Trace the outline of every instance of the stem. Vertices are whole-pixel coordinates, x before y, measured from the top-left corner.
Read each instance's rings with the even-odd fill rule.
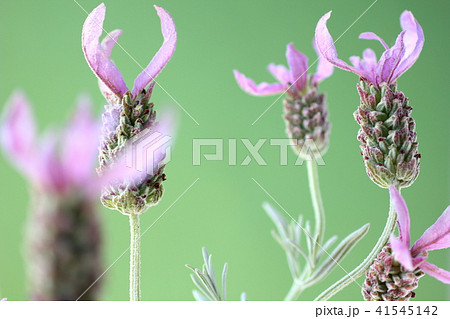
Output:
[[[140,290],[140,229],[139,214],[130,213],[130,231],[131,235],[130,248],[130,292],[129,290],[130,297],[130,301],[141,301]]]
[[[394,230],[396,223],[396,215],[391,199],[389,214],[384,230],[376,244],[370,253],[362,263],[356,268],[351,272],[342,278],[319,295],[314,301],[326,301],[338,292],[354,281],[365,273],[365,271],[369,268],[373,261],[388,241],[390,236]]]
[[[317,167],[317,163],[312,159],[307,162],[307,166],[309,185],[313,206],[315,217],[315,228],[314,239],[316,240],[314,244],[312,259],[315,267],[317,249],[320,247],[323,241],[325,229],[325,215],[324,210],[319,184],[319,180]]]
[[[285,301],[293,301],[297,300],[300,295],[303,291],[304,290],[302,286],[298,284],[296,280],[294,280],[292,285],[289,291],[284,300]]]
[[[291,287],[284,300],[289,301],[297,300],[297,299],[306,287],[300,282],[298,280],[309,276],[313,272],[316,265],[316,259],[317,251],[321,246],[323,241],[325,229],[325,215],[319,184],[319,180],[317,167],[317,163],[312,159],[307,161],[307,166],[309,185],[314,212],[315,220],[315,229],[313,239],[314,240],[312,252],[311,264],[306,267],[300,278],[295,278]]]

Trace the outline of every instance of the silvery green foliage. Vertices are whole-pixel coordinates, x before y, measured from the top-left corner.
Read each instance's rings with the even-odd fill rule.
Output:
[[[222,281],[221,285],[222,289],[219,290],[216,280],[214,269],[212,263],[212,256],[207,251],[205,247],[202,248],[204,263],[201,270],[190,265],[185,265],[195,273],[191,275],[191,279],[199,290],[193,290],[193,294],[194,298],[198,301],[226,301],[227,296],[226,291],[226,282],[228,266],[225,262],[222,272]],[[241,295],[241,301],[247,301],[247,297],[244,291]]]
[[[268,203],[264,203],[263,207],[268,215],[274,223],[276,227],[272,234],[276,240],[285,251],[289,268],[296,285],[303,289],[311,286],[317,283],[323,279],[337,266],[356,244],[367,232],[369,228],[369,223],[352,233],[342,240],[334,249],[330,254],[328,251],[337,240],[337,236],[333,236],[322,246],[319,245],[317,238],[313,238],[309,221],[304,222],[301,214],[297,221],[292,220],[289,224],[285,218]]]

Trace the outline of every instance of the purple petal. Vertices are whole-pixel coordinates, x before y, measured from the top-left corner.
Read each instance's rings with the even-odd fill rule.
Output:
[[[307,81],[308,58],[302,53],[294,48],[293,44],[290,43],[287,45],[286,56],[290,70],[291,77],[290,81],[297,90],[301,91],[305,88]]]
[[[2,298],[0,301],[7,301],[7,298]]]
[[[390,192],[390,197],[394,208],[397,214],[398,218],[398,223],[400,236],[401,240],[405,243],[405,246],[410,247],[410,219],[408,209],[404,200],[398,191],[394,186],[390,186],[389,190]]]
[[[167,11],[160,7],[154,6],[161,21],[161,29],[164,39],[162,46],[152,59],[148,65],[137,77],[134,83],[132,94],[134,96],[145,88],[159,73],[165,66],[171,58],[175,50],[177,38],[176,28],[173,20]]]
[[[316,73],[313,77],[313,83],[317,83],[329,77],[333,74],[334,68],[333,64],[331,64],[328,60],[324,58],[322,54],[318,51],[317,46],[315,41],[313,41],[313,46],[317,54],[318,58],[319,59],[317,68]]]
[[[428,228],[412,247],[412,251],[414,255],[424,251],[426,251],[447,248],[450,247],[450,207],[449,205],[443,213],[433,225]]]
[[[423,31],[420,25],[414,17],[410,11],[404,11],[401,16],[400,20],[402,28],[405,32],[405,35],[403,40],[405,48],[404,58],[403,58],[394,75],[395,78],[397,78],[412,66],[418,58],[420,54],[423,47],[424,41],[424,36]]]
[[[291,81],[290,78],[290,73],[288,69],[283,65],[276,65],[273,63],[272,63],[268,65],[268,71],[279,81],[283,84],[287,85],[287,83]]]
[[[327,28],[326,23],[331,15],[331,10],[321,18],[318,23],[316,27],[315,34],[315,40],[318,52],[327,60],[335,66],[340,68],[357,74],[364,77],[364,75],[361,71],[356,68],[352,67],[345,62],[339,59],[333,40]]]
[[[414,270],[412,256],[409,248],[404,241],[392,235],[391,234],[390,241],[391,245],[394,256],[397,261],[406,269],[410,271]]]
[[[95,166],[99,143],[100,124],[98,120],[93,117],[91,109],[92,102],[88,96],[80,96],[78,102],[77,108],[74,114],[71,122],[66,129],[64,137],[64,143],[62,147],[62,164],[71,183],[81,186],[88,184],[95,174]]]
[[[58,156],[58,134],[53,131],[47,131],[42,140],[39,146],[40,150],[35,159],[37,168],[39,169],[39,176],[38,185],[42,188],[61,193],[65,191],[70,186],[67,177],[67,171],[62,166]]]
[[[114,43],[110,43],[111,39],[105,40],[109,43],[103,46],[98,42],[103,30],[103,23],[105,16],[105,5],[102,3],[89,14],[83,26],[82,37],[82,46],[85,57],[90,67],[99,79],[115,94],[119,97],[122,97],[124,93],[128,91],[127,87],[120,72],[115,65],[110,59],[110,54]],[[114,31],[113,36],[118,36],[116,31]]]
[[[390,49],[383,39],[374,33],[372,32],[363,32],[365,33],[361,33],[359,37],[360,39],[377,40],[381,43],[386,50]]]
[[[399,35],[394,46],[387,50],[383,53],[378,64],[376,73],[378,77],[376,84],[378,85],[383,82],[390,83],[388,84],[394,83],[398,77],[395,75],[399,73],[395,70],[397,69],[404,55],[405,51],[403,40],[406,31],[402,31]]]
[[[1,128],[1,142],[4,150],[8,155],[16,166],[25,174],[29,177],[35,176],[38,172],[36,171],[33,159],[35,155],[36,139],[35,137],[37,133],[36,130],[34,117],[32,113],[30,104],[23,92],[19,91],[15,91],[7,104],[3,116]]]
[[[363,60],[359,57],[355,56],[350,57],[350,59],[351,63],[356,67],[354,68],[361,70],[361,72],[365,74],[365,78],[371,82],[376,84],[376,73],[377,63],[376,56],[375,52],[371,49],[367,49],[363,51]]]
[[[266,82],[261,83],[258,85],[255,84],[255,82],[236,70],[234,70],[234,73],[236,80],[241,88],[246,92],[253,95],[258,96],[271,95],[285,92],[286,86],[280,83],[276,83],[270,84]]]
[[[449,272],[438,267],[428,262],[423,262],[420,266],[419,268],[429,275],[434,277],[440,281],[446,284],[450,284],[450,272]]]
[[[360,66],[361,58],[358,56],[351,56],[349,59],[352,64],[355,68],[360,68]]]
[[[115,30],[106,35],[106,37],[102,40],[101,45],[107,58],[110,59],[111,53],[114,46],[117,42],[122,32],[121,30]],[[109,88],[103,81],[99,79],[99,87],[106,100],[112,105],[116,105],[116,104],[120,103],[120,98],[113,92]]]

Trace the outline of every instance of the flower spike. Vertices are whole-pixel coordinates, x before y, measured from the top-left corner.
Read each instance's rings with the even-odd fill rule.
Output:
[[[363,286],[363,295],[366,300],[408,300],[414,296],[414,290],[417,286],[419,280],[425,273],[434,277],[444,283],[450,284],[450,272],[442,269],[426,261],[430,250],[450,248],[450,205],[434,224],[428,228],[410,249],[410,219],[407,206],[403,198],[395,187],[391,186],[389,190],[394,207],[398,217],[398,225],[400,237],[391,236],[390,243],[385,246],[372,265],[366,273],[366,280]]]
[[[95,172],[95,163],[97,158],[99,127],[99,121],[92,115],[90,99],[85,96],[80,97],[74,114],[66,129],[60,132],[48,131],[42,137],[38,137],[31,106],[23,93],[16,90],[5,109],[2,121],[2,147],[12,162],[28,181],[30,192],[32,196],[26,241],[27,273],[30,297],[33,300],[98,300],[100,284],[86,291],[86,287],[102,274],[102,253],[101,230],[96,202],[100,189],[93,186],[98,183],[99,178]]]
[[[82,44],[87,62],[99,79],[101,92],[109,103],[105,108],[100,148],[98,173],[101,177],[99,184],[102,188],[101,202],[105,207],[116,210],[129,217],[131,238],[130,253],[130,300],[140,300],[140,215],[159,202],[163,194],[163,182],[166,178],[164,171],[165,150],[170,142],[173,123],[157,122],[155,109],[151,99],[156,77],[170,60],[175,50],[177,39],[176,27],[172,18],[167,11],[160,7],[154,6],[160,19],[162,33],[164,40],[161,47],[144,70],[136,78],[131,91],[127,88],[119,71],[110,59],[112,48],[121,34],[120,30],[113,31],[100,44],[99,39],[105,14],[105,6],[101,3],[88,17],[83,27]]]
[[[367,173],[374,183],[383,188],[393,185],[403,188],[410,186],[418,176],[420,169],[420,157],[414,119],[411,115],[412,108],[409,104],[408,98],[401,92],[397,90],[396,81],[418,58],[423,46],[424,40],[423,31],[411,12],[405,10],[399,19],[403,30],[398,36],[394,45],[389,48],[384,40],[372,32],[365,32],[360,34],[359,38],[379,41],[385,50],[378,61],[375,52],[371,49],[364,50],[362,57],[354,56],[350,57],[351,65],[338,58],[337,51],[326,24],[331,15],[331,11],[322,16],[317,25],[315,36],[315,43],[321,56],[337,67],[357,74],[360,78],[360,82],[357,87],[360,98],[360,105],[353,116],[361,128],[358,134],[358,139],[361,143],[361,152]]]
[[[307,74],[308,66],[308,59],[303,53],[295,49],[292,43],[288,43],[286,50],[286,58],[288,63],[289,69],[282,65],[277,65],[273,63],[269,64],[267,69],[280,83],[271,83],[263,82],[256,85],[254,81],[238,71],[234,70],[235,79],[243,91],[256,96],[263,96],[283,93],[287,93],[284,102],[284,115],[286,126],[286,131],[289,137],[297,142],[293,145],[294,151],[303,157],[311,156],[310,151],[315,156],[322,155],[326,152],[329,142],[329,134],[331,126],[328,121],[328,113],[325,101],[325,95],[318,93],[317,89],[318,83],[330,76],[333,72],[333,65],[319,55],[319,61],[316,74]],[[312,140],[314,143],[315,148],[310,150],[307,146]]]

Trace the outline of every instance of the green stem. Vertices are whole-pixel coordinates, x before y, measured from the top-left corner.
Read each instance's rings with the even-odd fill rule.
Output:
[[[325,229],[325,215],[319,184],[318,170],[317,163],[313,160],[308,160],[307,163],[308,178],[315,219],[315,229],[313,237],[314,243],[313,242],[311,264],[307,266],[301,276],[296,281],[295,277],[291,287],[284,300],[287,301],[291,301],[296,300],[304,290],[306,288],[299,279],[307,277],[313,272],[316,265],[316,257],[318,249],[321,247],[323,241]]]
[[[140,290],[140,228],[139,215],[133,213],[129,215],[130,221],[130,231],[131,235],[130,248],[130,292],[129,290],[130,297],[130,301],[141,301]]]
[[[395,229],[396,221],[396,215],[391,199],[390,206],[389,215],[384,229],[379,239],[370,253],[362,263],[356,268],[348,274],[335,283],[326,290],[321,293],[314,301],[326,301],[338,292],[354,281],[358,278],[363,275],[373,262],[373,261],[388,241],[390,236]]]
[[[300,285],[294,280],[292,285],[289,291],[284,300],[285,301],[293,301],[297,300],[300,295],[303,291],[303,286]]]
[[[315,217],[315,231],[313,239],[316,240],[313,246],[313,254],[312,259],[315,266],[316,260],[316,255],[317,251],[321,246],[323,241],[325,229],[325,216],[323,204],[319,184],[319,179],[318,174],[317,165],[316,161],[312,160],[307,161],[307,166],[309,185],[313,206]]]

